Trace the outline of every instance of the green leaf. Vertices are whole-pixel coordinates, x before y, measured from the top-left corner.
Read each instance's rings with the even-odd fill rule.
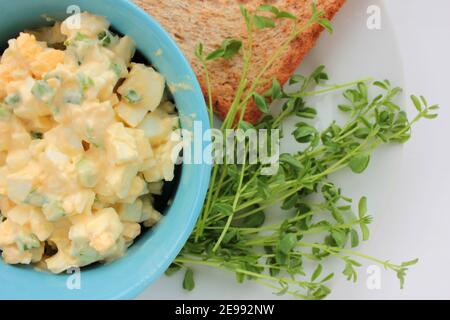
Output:
[[[428,108],[430,110],[439,110],[440,109],[439,105],[434,105]]]
[[[270,18],[264,16],[256,15],[254,17],[254,24],[257,29],[272,28],[276,27],[275,26],[275,22]]]
[[[243,16],[247,26],[250,25],[250,15],[248,11],[245,6],[241,5],[240,6],[241,15]]]
[[[245,274],[238,272],[236,272],[236,281],[240,284],[242,284],[245,280],[245,276],[246,278]]]
[[[416,96],[412,95],[411,94],[411,99],[414,105],[417,110],[417,111],[422,112],[423,110],[422,105],[420,101]]]
[[[269,107],[267,102],[265,98],[257,93],[253,93],[253,98],[255,103],[258,108],[262,113],[267,114],[269,111]]]
[[[354,266],[358,267],[362,267],[362,264],[354,260],[348,259],[347,260],[348,262]]]
[[[328,31],[331,35],[333,32],[333,28],[331,22],[327,19],[319,19],[318,22],[321,26],[327,30],[327,33]]]
[[[375,81],[373,84],[373,85],[385,90],[388,90],[389,88],[386,84],[380,81]]]
[[[407,262],[404,262],[400,265],[403,267],[412,266],[418,263],[419,261],[419,259],[415,259]]]
[[[354,109],[351,106],[347,105],[338,105],[338,108],[343,112],[350,112]]]
[[[359,244],[359,236],[356,230],[352,229],[350,232],[351,240],[351,244],[352,248],[354,248],[358,246]]]
[[[185,273],[184,279],[183,282],[183,289],[187,290],[188,291],[192,291],[195,287],[194,274],[192,269],[190,268],[188,268]]]
[[[333,208],[333,209],[330,210],[333,217],[336,221],[342,224],[346,221],[345,220],[341,212],[340,211]]]
[[[282,265],[286,265],[287,259],[287,254],[284,253],[280,250],[282,249],[277,248],[277,250],[275,252],[275,259],[277,263],[277,264]]]
[[[282,163],[286,163],[294,167],[299,169],[303,169],[304,167],[302,163],[298,160],[291,154],[289,154],[285,153],[280,156],[280,162]]]
[[[271,88],[265,93],[265,96],[269,96],[273,99],[271,100],[276,100],[282,98],[283,96],[283,91],[281,85],[277,79],[273,79]]]
[[[313,16],[317,14],[317,7],[315,1],[316,0],[313,0],[311,4],[312,16],[313,14]]]
[[[336,229],[331,232],[331,235],[333,239],[336,243],[338,247],[343,248],[345,245],[347,241],[347,233],[344,231],[340,229]]]
[[[260,6],[259,6],[257,10],[260,11],[264,11],[274,13],[272,14],[277,15],[279,12],[278,8],[277,8],[274,6],[265,4]]]
[[[317,135],[317,130],[313,127],[306,123],[301,122],[296,125],[296,128],[293,134],[297,142],[302,143],[308,143],[313,141]]]
[[[420,99],[425,107],[428,107],[428,103],[425,97],[424,96],[420,96]]]
[[[262,211],[259,212],[243,219],[241,224],[240,227],[247,228],[260,228],[265,222],[266,218],[266,214]]]
[[[402,109],[399,106],[394,103],[393,103],[390,101],[387,101],[383,102],[383,105],[394,111],[399,111]]]
[[[309,107],[304,107],[306,108],[301,108],[296,111],[295,113],[297,117],[308,119],[315,119],[317,115],[317,110]]]
[[[343,272],[343,276],[344,274],[349,282],[350,281],[356,282],[357,280],[357,273],[355,269],[354,270],[354,265],[349,261],[347,261],[346,264],[345,268]]]
[[[279,243],[279,248],[281,251],[283,253],[287,255],[297,246],[297,237],[295,234],[289,233],[291,234],[286,234],[281,240]]]
[[[229,60],[235,56],[237,54],[238,54],[242,46],[242,41],[233,39],[227,39],[222,42],[222,43],[219,49],[216,50],[210,53],[206,58],[207,61],[214,60],[219,58],[223,58],[224,59]]]
[[[291,85],[296,84],[305,80],[305,77],[301,75],[294,75],[296,74],[292,75],[290,79],[289,80],[289,85]]]
[[[392,98],[396,96],[403,91],[403,89],[399,87],[397,87],[393,88],[390,92],[389,97]]]
[[[204,50],[203,52],[204,48],[203,43],[199,43],[196,47],[195,52],[196,57],[200,60],[203,61],[204,57]]]
[[[230,204],[224,203],[216,203],[213,205],[213,209],[222,214],[226,216],[231,216],[234,212],[233,208]]]
[[[295,194],[285,199],[282,205],[282,209],[285,210],[289,210],[294,208],[298,201],[298,196],[299,195]]]
[[[368,89],[366,84],[362,82],[361,82],[357,84],[358,89],[361,94],[364,98],[367,98],[368,96]]]
[[[365,139],[369,136],[370,132],[370,129],[368,128],[361,128],[357,130],[356,130],[354,134],[356,138],[361,139]]]
[[[362,234],[363,241],[367,241],[368,240],[370,236],[370,232],[369,229],[365,223],[361,223],[360,226]]]
[[[319,288],[312,293],[313,299],[317,300],[321,300],[326,298],[331,292],[331,290],[327,287],[323,285],[322,284]]]
[[[270,191],[268,183],[262,181],[258,179],[257,182],[257,189],[258,191],[264,199],[269,199],[271,194]]]
[[[327,73],[325,71],[325,66],[323,65],[318,66],[313,72],[310,77],[312,79],[317,83],[315,84],[320,84],[322,81],[330,79]]]
[[[237,238],[237,231],[235,230],[230,230],[232,231],[228,231],[224,237],[222,243],[226,245],[229,244],[230,244],[231,241]]]
[[[370,155],[359,155],[353,158],[352,158],[349,164],[350,167],[353,172],[359,174],[365,171],[367,168],[369,164],[370,160]]]
[[[298,19],[298,17],[291,13],[284,11],[282,11],[280,12],[276,15],[277,20],[278,19],[283,19],[281,18],[296,20]]]
[[[288,286],[284,286],[283,288],[278,291],[279,292],[273,293],[277,296],[283,296],[287,294],[289,289],[289,287]]]
[[[214,60],[223,57],[224,53],[224,50],[221,48],[218,49],[210,53],[206,58],[207,61],[212,60]]]
[[[367,213],[367,199],[366,197],[362,197],[359,202],[358,208],[359,210],[359,218],[361,219],[365,217]]]
[[[399,279],[400,283],[400,288],[403,289],[404,289],[405,278],[406,274],[406,270],[405,269],[401,269],[397,271],[397,278]]]
[[[319,264],[313,273],[311,277],[311,282],[313,282],[321,275],[323,268],[324,267],[320,264]]]
[[[269,272],[272,277],[276,277],[280,274],[281,270],[277,268],[271,268],[270,267]],[[267,264],[270,265],[276,264],[277,263],[275,258],[268,258],[267,260]]]
[[[357,102],[358,96],[357,98],[358,93],[354,90],[353,89],[349,89],[349,90],[344,91],[343,95],[346,99],[354,104]]]
[[[329,274],[320,281],[322,283],[324,283],[330,280],[334,277],[334,273],[331,273]]]
[[[167,270],[165,271],[165,275],[167,276],[171,276],[181,270],[181,266],[180,266],[176,264],[171,264]]]
[[[425,117],[425,118],[430,120],[435,119],[438,117],[438,114],[427,114],[423,116]]]
[[[240,129],[246,132],[248,130],[255,130],[255,128],[252,124],[245,121],[241,121],[239,124],[239,129]]]
[[[124,97],[127,102],[131,104],[135,104],[141,101],[142,99],[141,95],[140,95],[134,90],[129,90]]]

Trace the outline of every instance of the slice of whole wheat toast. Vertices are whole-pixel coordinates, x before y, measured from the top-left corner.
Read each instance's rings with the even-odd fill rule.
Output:
[[[159,0],[133,0],[161,23],[163,27],[171,33],[193,67],[205,95],[207,88],[203,68],[194,53],[196,47],[199,43],[203,43],[205,52],[210,52],[218,48],[224,39],[228,38],[241,39],[247,39],[245,23],[240,12],[240,4],[245,5],[250,11],[263,4],[272,4],[299,17],[301,24],[306,23],[311,16],[311,0]],[[224,119],[234,98],[241,77],[243,61],[240,54],[229,60],[220,59],[211,62],[208,67],[210,71],[213,93],[214,110],[220,118]],[[308,52],[314,45],[322,30],[320,26],[316,25],[311,27],[295,40],[281,57],[265,74],[265,83],[258,88],[259,93],[265,92],[270,86],[273,78],[284,84],[293,73]],[[273,54],[288,37],[294,23],[291,19],[278,20],[276,28],[259,30],[255,33],[252,63],[249,79],[254,79]],[[316,0],[317,10],[322,10],[328,19],[332,19],[346,0]],[[248,106],[245,115],[245,120],[255,124],[261,117],[261,113],[252,101]]]

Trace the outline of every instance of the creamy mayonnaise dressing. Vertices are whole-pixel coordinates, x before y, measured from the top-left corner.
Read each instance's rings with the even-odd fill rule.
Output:
[[[0,249],[5,262],[11,264],[36,264],[57,274],[71,267],[82,267],[98,261],[110,261],[121,257],[141,232],[141,226],[151,227],[162,217],[152,206],[152,195],[161,193],[163,182],[174,179],[174,165],[173,154],[178,151],[180,137],[173,132],[179,124],[174,105],[167,101],[165,78],[149,66],[131,62],[135,51],[135,44],[129,36],[120,37],[110,32],[108,21],[104,18],[83,12],[79,28],[74,28],[70,19],[51,27],[21,34],[17,39],[11,40],[0,61],[0,233]],[[56,49],[59,42],[64,42],[63,50]]]

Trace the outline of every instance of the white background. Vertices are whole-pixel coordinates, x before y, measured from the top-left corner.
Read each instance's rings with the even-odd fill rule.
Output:
[[[400,290],[394,274],[382,272],[381,290],[368,290],[366,285],[367,275],[363,267],[358,284],[349,283],[339,275],[331,283],[332,291],[331,299],[450,299],[450,213],[448,209],[450,201],[450,146],[448,142],[450,138],[450,83],[448,79],[450,68],[450,0],[349,0],[337,18],[335,35],[323,37],[305,63],[323,62],[331,63],[337,79],[353,80],[353,76],[365,76],[368,70],[392,79],[405,89],[405,98],[413,93],[425,95],[431,103],[439,103],[441,107],[439,120],[421,123],[414,129],[412,140],[405,146],[388,147],[378,151],[368,171],[359,177],[345,171],[336,178],[344,188],[344,193],[355,198],[365,195],[369,197],[369,207],[376,220],[371,228],[372,234],[371,240],[357,249],[377,257],[399,261],[419,257],[421,262],[408,273],[405,290]],[[235,282],[234,276],[207,269],[196,269],[197,286],[194,292],[186,293],[181,288],[182,274],[169,278],[163,277],[146,290],[139,298],[144,299],[270,299],[277,298],[272,292],[252,283],[240,285]],[[364,27],[361,21],[369,4],[381,5],[382,11],[382,30],[373,32],[368,36],[362,37]],[[329,264],[329,268],[343,267],[339,262],[335,265]]]

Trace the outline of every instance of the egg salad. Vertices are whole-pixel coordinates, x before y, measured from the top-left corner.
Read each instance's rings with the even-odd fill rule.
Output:
[[[111,25],[105,18],[82,12],[79,26],[74,26],[70,18],[52,27],[22,33],[15,39],[10,40],[0,62],[0,248],[4,262],[11,264],[33,264],[55,273],[60,273],[72,267],[83,267],[98,261],[107,262],[122,257],[144,227],[151,227],[160,220],[161,214],[154,209],[152,195],[161,194],[164,181],[171,181],[174,177],[174,154],[179,153],[181,137],[175,132],[179,123],[174,104],[167,100],[165,78],[149,66],[132,62],[136,46],[129,36],[119,37],[109,30]]]

